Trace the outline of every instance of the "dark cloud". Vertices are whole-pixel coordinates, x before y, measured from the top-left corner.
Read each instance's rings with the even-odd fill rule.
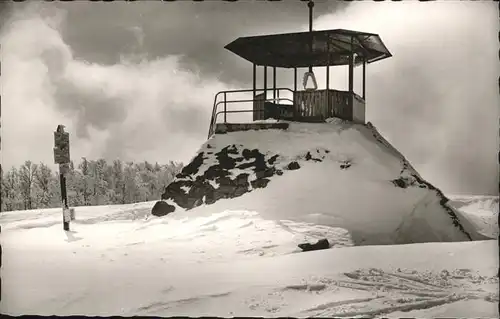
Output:
[[[297,1],[286,1],[274,2],[255,0],[234,3],[219,1],[206,1],[202,2],[182,1],[167,3],[152,1],[145,3],[89,3],[83,2],[67,4],[59,3],[58,7],[67,9],[67,25],[63,30],[63,39],[75,51],[75,57],[99,63],[108,64],[116,63],[122,54],[139,51],[146,52],[150,59],[168,55],[182,55],[181,64],[188,69],[198,69],[205,74],[217,74],[222,81],[239,81],[247,83],[251,80],[245,72],[246,62],[233,58],[231,53],[223,49],[225,45],[241,36],[274,32],[288,32],[292,30],[300,31],[308,22],[308,10],[305,2]],[[333,12],[347,7],[349,2],[321,0],[316,2],[315,16]],[[136,46],[138,33],[143,37],[141,47]]]
[[[18,117],[17,112],[45,114],[45,122],[52,115],[54,123],[71,118],[74,132],[80,137],[77,145],[90,144],[92,153],[79,145],[72,149],[88,156],[157,161],[189,159],[206,137],[215,92],[232,87],[251,87],[251,65],[222,47],[241,36],[306,30],[308,20],[306,3],[299,1],[248,1],[228,2],[207,0],[203,2],[181,1],[166,3],[156,1],[99,3],[79,1],[4,5],[0,1],[0,19],[3,10],[16,13],[17,24],[7,23],[9,36],[2,41],[2,49],[8,63],[5,67],[5,105],[11,104],[4,116]],[[453,2],[422,5],[417,3],[381,3],[357,2],[351,6],[349,2],[324,0],[315,2],[316,27],[326,29],[339,27],[379,33],[394,57],[368,66],[367,116],[396,147],[402,151],[425,177],[451,193],[497,193],[498,169],[497,165],[499,100],[497,87],[497,28],[491,29],[495,8],[492,2]],[[6,125],[5,131],[16,129],[27,136],[20,145],[41,144],[37,133]],[[279,71],[278,86],[291,86],[292,72]],[[345,71],[332,67],[332,77],[336,84],[346,83]],[[45,157],[51,157],[50,135],[43,148],[49,150]]]

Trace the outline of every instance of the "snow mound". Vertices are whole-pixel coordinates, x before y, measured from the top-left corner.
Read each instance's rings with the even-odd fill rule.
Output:
[[[152,215],[161,216],[171,213],[196,216],[230,210],[256,211],[264,218],[274,220],[290,220],[342,228],[348,230],[356,245],[462,241],[485,239],[485,236],[476,231],[473,225],[447,204],[448,200],[441,191],[423,179],[403,156],[370,123],[366,125],[356,124],[331,119],[326,123],[291,123],[287,130],[269,130],[238,132],[215,135],[205,143],[193,159],[167,188],[160,201],[153,208]]]

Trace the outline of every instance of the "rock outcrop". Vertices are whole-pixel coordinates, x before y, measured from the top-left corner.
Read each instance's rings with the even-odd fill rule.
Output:
[[[475,240],[479,238],[467,220],[461,219],[454,209],[447,204],[448,200],[440,190],[422,178],[402,154],[385,139],[370,122],[365,125],[336,121],[325,123],[290,123],[288,130],[231,132],[212,136],[189,163],[166,189],[160,201],[153,208],[152,215],[163,216],[181,211],[189,211],[201,206],[216,206],[221,202],[218,209],[246,209],[268,214],[271,219],[290,219],[323,224],[348,230],[356,244],[391,244],[437,241]]]

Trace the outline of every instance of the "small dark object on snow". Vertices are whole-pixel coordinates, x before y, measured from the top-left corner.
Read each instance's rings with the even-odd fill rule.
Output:
[[[327,239],[322,239],[317,242],[318,243],[312,244],[307,243],[301,244],[299,244],[298,247],[302,249],[304,251],[310,251],[326,249],[330,248],[330,245]]]
[[[287,167],[289,171],[290,170],[295,170],[300,169],[300,165],[295,161],[294,161],[290,163],[289,163]]]
[[[349,168],[351,165],[352,164],[348,161],[344,161],[340,166],[340,168],[344,170],[345,169]]]
[[[175,207],[171,205],[164,201],[160,201],[156,202],[152,209],[152,215],[159,217],[165,216],[175,211]]]

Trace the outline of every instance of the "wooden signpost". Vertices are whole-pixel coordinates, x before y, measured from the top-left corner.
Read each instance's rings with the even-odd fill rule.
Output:
[[[56,164],[59,164],[60,181],[63,216],[63,227],[65,231],[70,231],[70,222],[74,217],[74,210],[72,215],[72,213],[68,206],[66,184],[66,175],[69,170],[70,156],[69,137],[69,133],[65,132],[63,125],[59,125],[54,133],[54,140],[55,144],[54,151],[54,160]]]

